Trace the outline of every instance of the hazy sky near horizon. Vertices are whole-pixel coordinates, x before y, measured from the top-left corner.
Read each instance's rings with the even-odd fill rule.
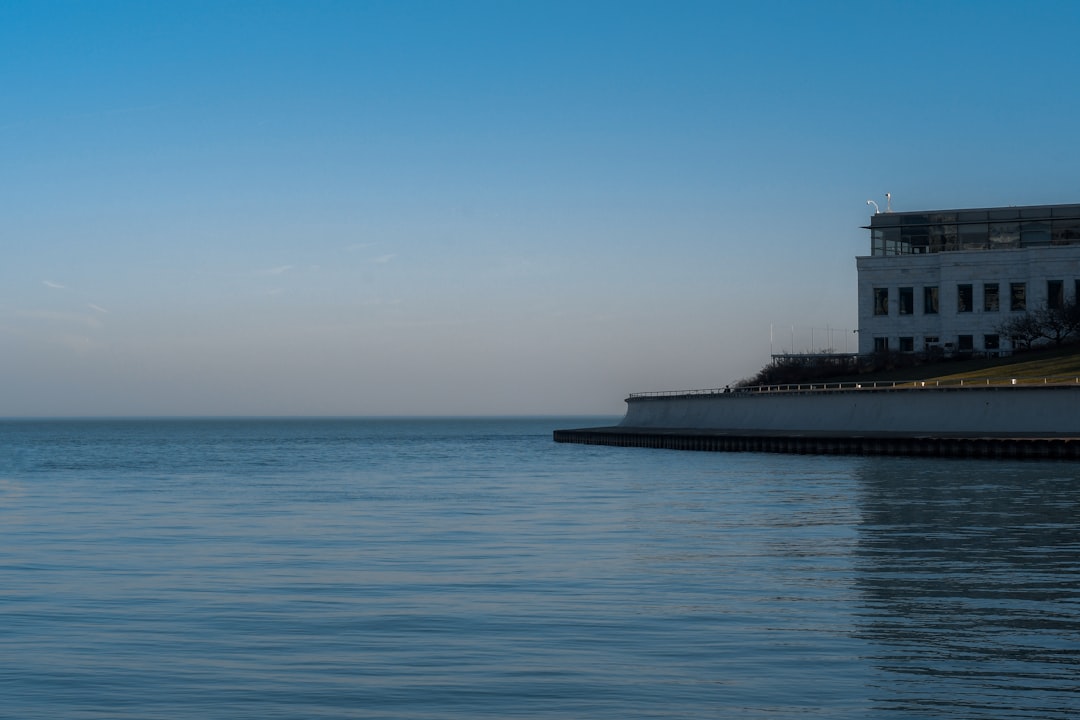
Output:
[[[1080,202],[1080,143],[1077,139],[1080,3],[1071,2],[352,2],[68,2],[9,0],[0,4],[0,233],[5,253],[0,268],[0,416],[117,415],[358,415],[622,413],[628,392],[722,386],[753,374],[777,347],[854,349],[856,256],[868,252],[868,198],[899,210]]]

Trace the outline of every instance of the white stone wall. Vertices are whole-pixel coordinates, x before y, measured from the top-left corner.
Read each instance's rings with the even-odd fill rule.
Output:
[[[900,337],[913,337],[915,351],[923,351],[926,337],[937,337],[941,346],[951,343],[955,350],[960,335],[973,335],[975,352],[983,351],[983,336],[996,333],[996,329],[1005,319],[1022,313],[1011,312],[1009,306],[1011,282],[1027,283],[1027,309],[1035,309],[1047,302],[1047,280],[1063,280],[1066,300],[1073,300],[1075,283],[1080,277],[1080,245],[991,250],[943,252],[917,255],[857,257],[858,293],[859,353],[873,353],[875,337],[888,337],[890,350],[900,350]],[[996,282],[999,286],[1000,305],[997,313],[983,310],[983,284]],[[927,286],[937,286],[939,290],[939,314],[924,314],[923,289]],[[887,287],[889,291],[889,315],[874,315],[874,291],[875,287]],[[959,284],[972,284],[973,307],[971,312],[958,313],[958,288]],[[914,291],[914,307],[911,315],[900,315],[898,302],[900,287],[912,287]],[[1001,336],[1001,350],[1010,349],[1007,338]]]
[[[807,392],[774,392],[628,398],[627,414],[620,425],[624,427],[672,429],[699,429],[751,433],[830,433],[857,436],[867,433],[994,435],[1080,436],[1080,385],[1072,386],[1016,386],[976,388],[876,390],[872,389]]]

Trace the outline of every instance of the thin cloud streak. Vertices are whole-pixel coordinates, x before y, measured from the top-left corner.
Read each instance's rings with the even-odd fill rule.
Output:
[[[283,265],[280,266],[259,271],[258,274],[276,276],[281,275],[294,269],[294,265]]]

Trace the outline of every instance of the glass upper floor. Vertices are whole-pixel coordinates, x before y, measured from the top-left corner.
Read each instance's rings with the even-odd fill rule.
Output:
[[[921,254],[960,250],[984,250],[1074,244],[1080,243],[1080,204],[906,212],[886,212],[873,215],[869,226],[863,226],[871,231],[871,255],[878,256]]]

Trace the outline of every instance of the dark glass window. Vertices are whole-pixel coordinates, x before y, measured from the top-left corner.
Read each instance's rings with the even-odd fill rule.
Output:
[[[1015,311],[1021,311],[1026,310],[1027,306],[1026,297],[1026,283],[1010,283],[1010,310]]]
[[[1041,246],[1050,244],[1051,240],[1051,230],[1049,221],[1034,222],[1025,222],[1021,224],[1021,244],[1026,247],[1033,246]]]
[[[938,314],[939,310],[938,295],[938,287],[934,286],[924,287],[924,314]]]
[[[961,313],[972,312],[973,306],[973,290],[971,284],[960,284],[957,288],[957,292],[958,304],[957,311]]]
[[[958,226],[958,237],[959,249],[986,249],[988,242],[988,226],[985,222],[976,224],[962,225]]]
[[[898,311],[900,315],[909,315],[913,313],[914,297],[913,288],[909,287],[901,287],[898,291]]]
[[[1069,244],[1080,242],[1080,219],[1054,219],[1051,224],[1051,240],[1053,244]]]
[[[958,350],[961,352],[971,352],[974,348],[972,335],[960,335],[958,338]]]
[[[902,225],[920,225],[927,226],[930,222],[930,218],[925,214],[914,213],[910,214],[906,214],[900,215],[900,221]]]
[[[933,225],[929,227],[929,252],[937,252],[958,249],[958,236],[957,225],[953,224],[944,224],[942,225]]]
[[[1020,243],[1020,227],[1019,223],[991,223],[989,226],[989,237],[990,247],[994,249],[1011,248],[1018,247]]]
[[[929,234],[928,227],[924,225],[917,226],[905,226],[900,229],[901,252],[904,254],[921,254],[928,252],[929,242]]]
[[[874,288],[874,315],[888,315],[888,288]]]
[[[900,228],[896,227],[884,227],[872,229],[872,255],[877,256],[900,254]]]
[[[1064,283],[1060,280],[1051,280],[1047,282],[1047,307],[1050,309],[1062,309],[1065,303],[1064,298]]]
[[[874,352],[887,352],[889,348],[888,337],[874,337]]]
[[[998,350],[1000,343],[999,335],[995,334],[984,335],[983,346],[985,350]]]
[[[983,309],[987,312],[997,312],[999,309],[999,285],[996,283],[987,283],[983,285],[984,293],[984,298]]]

